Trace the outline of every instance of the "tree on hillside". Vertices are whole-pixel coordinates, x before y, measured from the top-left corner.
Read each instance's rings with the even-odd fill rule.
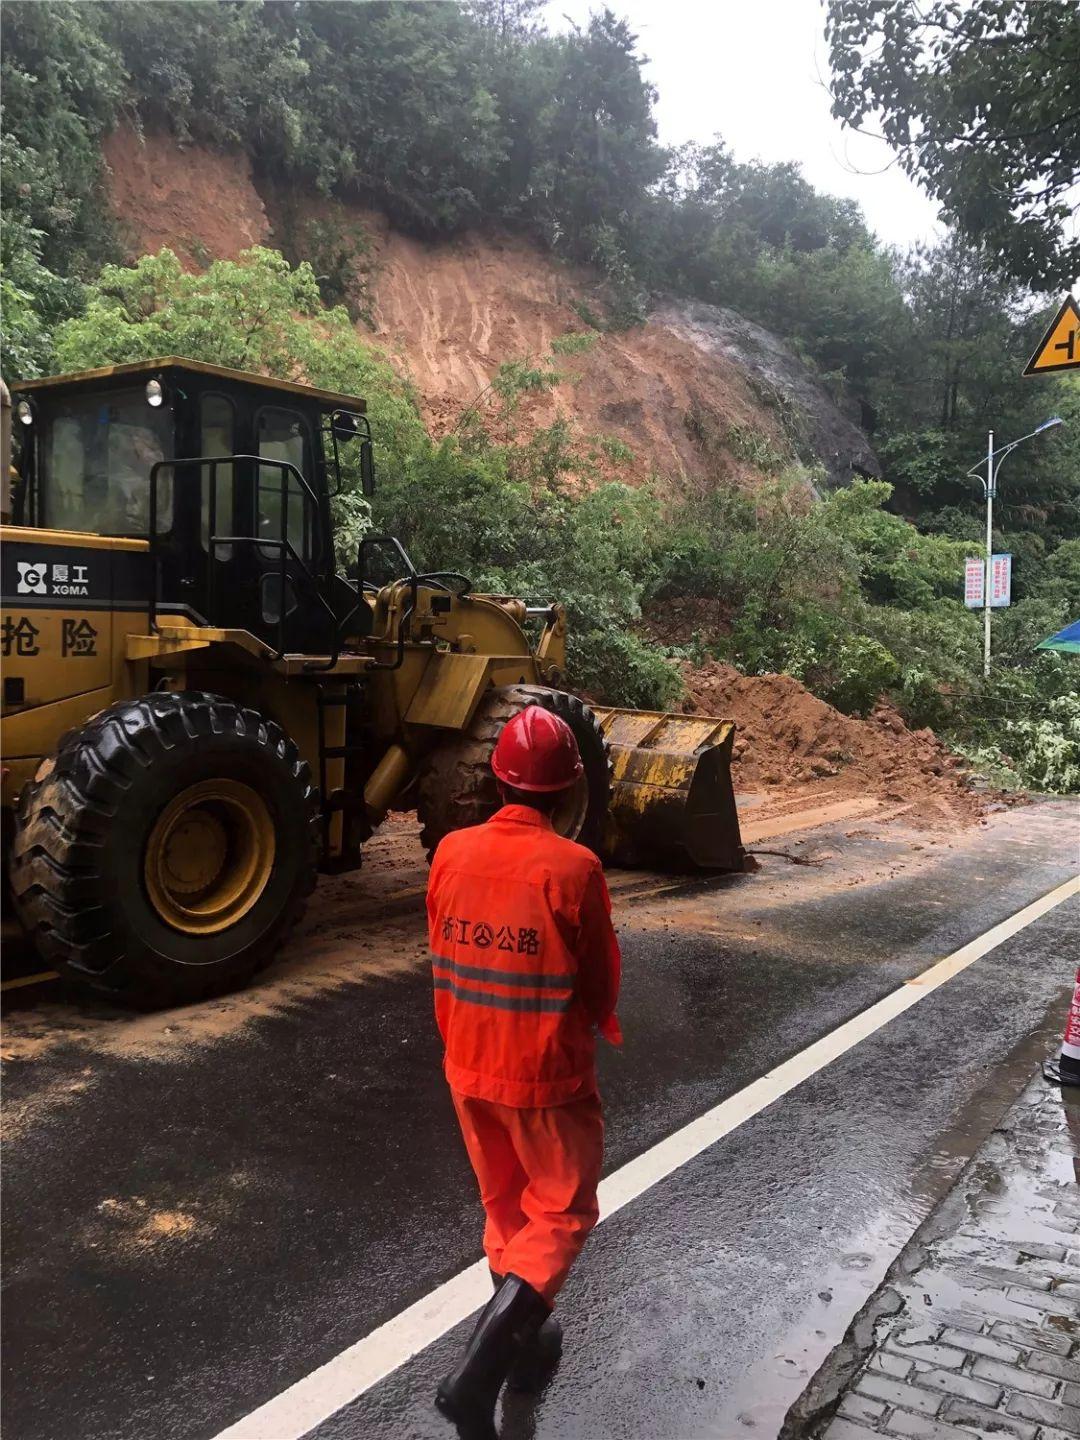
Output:
[[[792,340],[828,375],[841,376],[864,395],[874,378],[887,371],[906,324],[900,289],[894,277],[890,257],[878,246],[854,201],[817,193],[795,164],[738,163],[721,142],[704,147],[688,145],[674,155],[653,219],[651,274],[662,286],[715,304],[729,305]]]
[[[82,275],[111,256],[111,227],[101,221],[101,174],[100,143],[119,113],[124,95],[124,76],[113,51],[98,33],[99,7],[60,0],[10,0],[3,8],[2,92],[4,133],[7,138],[2,173],[2,199],[5,222],[38,234],[40,258],[51,269]]]
[[[1023,288],[996,273],[984,252],[954,234],[934,245],[920,245],[897,264],[912,318],[914,352],[908,384],[913,395],[913,407],[944,431],[957,431],[994,409],[995,392],[1011,367],[1014,380],[1018,364],[1016,336],[1027,298]]]
[[[325,192],[333,191],[380,206],[398,226],[427,235],[447,234],[483,219],[483,195],[489,173],[500,165],[504,149],[498,112],[486,77],[476,21],[455,4],[404,4],[394,0],[374,0],[362,5],[333,0],[263,7],[264,23],[280,35],[280,44],[295,46],[308,71],[299,125],[247,140],[259,168],[312,180]]]
[[[190,0],[157,0],[150,6],[142,0],[80,0],[79,8],[91,14],[101,38],[121,59],[120,73],[125,82],[126,113],[139,127],[171,133],[184,143],[191,140],[218,146],[244,145],[253,134],[296,133],[302,122],[302,91],[310,71],[293,37],[284,37],[269,22],[263,6],[250,0],[228,3],[208,3]]]
[[[528,187],[530,212],[556,240],[565,236],[577,256],[605,262],[605,231],[617,236],[620,245],[633,245],[645,212],[648,191],[663,175],[668,156],[656,141],[656,126],[652,113],[656,93],[641,73],[642,59],[636,53],[637,39],[627,24],[607,9],[592,16],[586,30],[550,39],[534,58],[547,77],[548,93],[535,118],[538,135]]]
[[[542,16],[545,0],[469,0],[465,8],[493,38],[497,44],[508,46],[518,44],[523,40],[534,37],[544,32]]]
[[[983,244],[1014,278],[1040,290],[1070,286],[1080,274],[1080,235],[1067,227],[1080,206],[1080,102],[1076,84],[1080,55],[1080,6],[1069,0],[828,0],[827,32],[831,56],[834,114],[856,127],[880,127],[905,169],[925,186],[970,241]]]
[[[1029,432],[1050,415],[1070,411],[1074,384],[1055,376],[1035,382],[1021,378],[1021,370],[1052,310],[1032,307],[1030,294],[996,270],[983,251],[953,234],[935,245],[918,247],[896,262],[910,326],[895,359],[895,371],[879,389],[883,434],[880,446],[888,478],[898,486],[905,507],[929,517],[949,506],[974,517],[981,503],[977,485],[965,477],[985,452],[987,430],[993,429],[1002,442]],[[1076,531],[1080,496],[1080,431],[1071,424],[1019,452],[1005,473],[997,518],[1011,527],[1044,533],[1049,541]],[[947,513],[942,523],[955,530],[958,517]],[[978,521],[965,527],[972,539],[978,534]]]

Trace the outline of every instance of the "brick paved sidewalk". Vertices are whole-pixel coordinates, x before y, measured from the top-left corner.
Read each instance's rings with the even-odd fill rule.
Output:
[[[873,1435],[931,1440],[971,1440],[972,1434],[1000,1440],[1064,1440],[1080,1436],[1080,1165],[1080,1091],[1051,1088],[1041,1077],[1033,1082],[961,1176],[958,1183],[916,1235],[786,1420],[782,1440],[870,1440]]]

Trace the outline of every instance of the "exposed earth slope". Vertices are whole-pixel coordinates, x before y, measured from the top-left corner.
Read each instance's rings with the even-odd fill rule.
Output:
[[[355,235],[367,249],[375,337],[416,385],[425,417],[437,434],[453,428],[464,410],[480,401],[501,362],[548,357],[552,339],[586,327],[575,304],[601,309],[593,276],[564,265],[521,237],[472,235],[434,246],[390,230],[381,216],[333,202],[281,193],[256,181],[247,156],[179,146],[172,138],[119,131],[105,145],[111,200],[133,254],[169,246],[191,267],[236,255],[252,243],[287,247],[292,219],[300,212],[346,242]],[[519,419],[526,425],[547,425],[560,413],[573,420],[582,436],[611,435],[632,448],[640,477],[653,472],[679,486],[712,477],[753,486],[760,470],[755,451],[819,460],[831,485],[879,469],[866,437],[783,342],[729,310],[668,300],[641,326],[599,336],[590,352],[557,361],[565,380],[553,391],[528,400]]]

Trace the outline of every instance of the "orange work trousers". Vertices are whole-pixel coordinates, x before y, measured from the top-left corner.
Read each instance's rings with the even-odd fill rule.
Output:
[[[451,1091],[471,1165],[476,1175],[486,1215],[484,1248],[491,1269],[500,1275],[513,1274],[530,1284],[551,1305],[598,1217],[597,1193],[603,1152],[603,1123],[599,1095],[551,1107],[515,1108]]]

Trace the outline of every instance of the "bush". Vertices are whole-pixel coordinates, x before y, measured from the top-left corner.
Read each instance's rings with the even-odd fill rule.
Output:
[[[1045,595],[1062,601],[1070,619],[1080,617],[1080,537],[1063,540],[1049,556],[1044,567],[1044,579],[1042,590]]]
[[[974,767],[996,782],[1053,794],[1068,794],[1080,791],[1080,695],[1072,694],[1052,699],[1040,713],[1002,718],[992,743],[973,743],[965,736],[953,742]]]
[[[846,714],[866,715],[882,694],[899,682],[901,672],[897,660],[881,642],[865,635],[857,635],[841,641],[835,656],[825,670],[825,676],[815,687],[826,701]]]
[[[612,627],[584,631],[572,623],[568,643],[569,672],[573,682],[601,702],[635,708],[665,710],[674,707],[684,695],[684,686],[678,669],[658,651],[632,632]]]
[[[1050,793],[1070,793],[1080,790],[1080,703],[1075,656],[1041,651],[1025,669],[1001,670],[972,686],[964,701],[962,723],[953,736],[953,742],[975,765],[993,776],[1014,776],[1012,782]]]

